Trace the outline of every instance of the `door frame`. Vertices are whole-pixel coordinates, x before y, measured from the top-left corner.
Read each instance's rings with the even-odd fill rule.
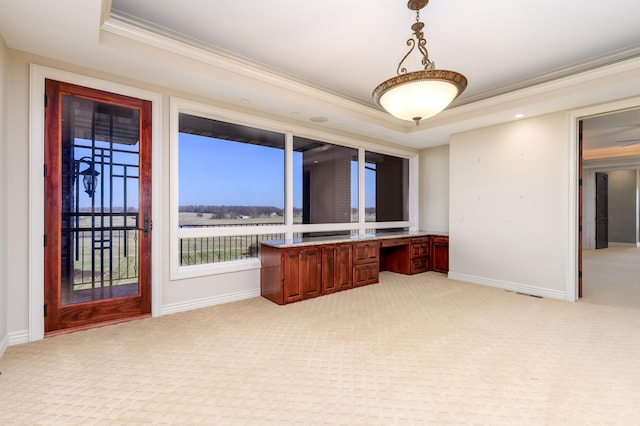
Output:
[[[569,112],[569,172],[568,176],[569,226],[568,262],[566,272],[566,301],[577,301],[579,297],[579,280],[578,271],[580,266],[580,245],[578,240],[580,235],[579,227],[583,225],[580,216],[579,182],[582,154],[579,144],[579,122],[584,119],[595,116],[628,109],[640,108],[640,96],[619,101],[611,102],[575,110]]]
[[[157,231],[152,239],[151,270],[152,317],[161,314],[162,298],[162,215],[163,195],[162,186],[162,94],[122,84],[35,64],[30,64],[29,126],[30,130],[29,139],[29,266],[28,286],[29,290],[29,319],[28,342],[44,339],[44,249],[43,245],[44,225],[44,176],[43,172],[45,139],[44,135],[45,115],[44,105],[45,79],[49,79],[152,101],[152,173],[151,180],[152,200],[151,213]]]

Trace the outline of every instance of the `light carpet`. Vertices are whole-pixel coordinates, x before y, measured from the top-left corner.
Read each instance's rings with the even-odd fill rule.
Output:
[[[67,334],[9,348],[0,363],[0,424],[330,424],[353,425],[404,424],[639,424],[640,418],[640,315],[637,309],[535,298],[498,289],[454,281],[437,272],[408,276],[383,272],[380,283],[281,307],[261,297],[197,310]]]
[[[611,306],[627,307],[640,309],[640,248],[619,246],[612,246],[606,249],[592,250],[583,250],[583,302],[603,304]]]

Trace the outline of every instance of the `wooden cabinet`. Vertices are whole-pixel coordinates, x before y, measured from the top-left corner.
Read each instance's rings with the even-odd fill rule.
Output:
[[[321,251],[322,260],[321,265],[321,281],[322,293],[326,294],[346,289],[352,288],[353,252],[353,246],[350,242],[345,244],[335,244],[322,246]]]
[[[430,236],[431,267],[431,270],[442,273],[448,273],[449,267],[449,238],[446,236]]]
[[[429,237],[418,237],[416,238],[411,238],[411,262],[410,273],[413,274],[429,271]]]
[[[320,249],[316,247],[299,247],[279,249],[263,245],[261,255],[262,266],[261,271],[261,295],[278,304],[285,304],[315,297],[321,295],[321,278]]]
[[[367,285],[379,282],[379,249],[380,245],[379,241],[369,241],[367,242],[353,243],[354,258],[353,275],[353,286],[355,287]]]
[[[261,244],[261,295],[278,304],[291,303],[355,287],[378,283],[380,270],[408,274],[414,274],[430,270],[448,273],[448,237],[436,236],[424,236],[416,237],[404,236],[395,238],[372,239],[367,241],[324,243],[317,245],[298,245],[281,247],[268,244]]]
[[[411,246],[411,238],[405,237],[403,238],[394,238],[381,240],[380,245],[380,257],[379,261],[380,265],[380,271],[388,271],[403,274],[410,274],[411,270],[410,254]]]

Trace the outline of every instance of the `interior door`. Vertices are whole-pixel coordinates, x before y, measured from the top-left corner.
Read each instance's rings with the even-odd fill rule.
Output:
[[[596,249],[608,248],[608,175],[605,173],[596,173],[596,216],[595,220],[596,224]]]
[[[56,81],[46,80],[45,135],[45,329],[46,334],[149,315],[151,310],[150,266],[151,234],[151,102],[86,88]]]
[[[583,122],[581,119],[578,123],[578,298],[583,297],[582,262],[583,238],[583,157]]]

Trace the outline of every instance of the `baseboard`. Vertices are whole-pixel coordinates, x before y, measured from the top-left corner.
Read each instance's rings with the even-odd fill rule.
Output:
[[[545,297],[563,300],[566,300],[566,296],[564,292],[516,283],[503,281],[468,275],[449,272],[448,274],[448,278],[460,281],[483,285],[491,287],[499,288],[515,292],[536,296]]]
[[[260,297],[260,288],[245,291],[230,293],[218,296],[184,302],[176,303],[162,306],[161,315],[171,314],[190,310],[203,308],[217,305],[232,302],[256,297]]]
[[[0,360],[6,351],[9,345],[9,339],[8,335],[5,335],[0,341]]]
[[[608,246],[613,247],[637,247],[637,244],[635,243],[630,243],[612,242],[608,242]]]
[[[28,343],[29,341],[29,331],[27,330],[23,330],[17,332],[9,333],[8,338],[8,342],[9,346],[17,345],[19,344]]]

